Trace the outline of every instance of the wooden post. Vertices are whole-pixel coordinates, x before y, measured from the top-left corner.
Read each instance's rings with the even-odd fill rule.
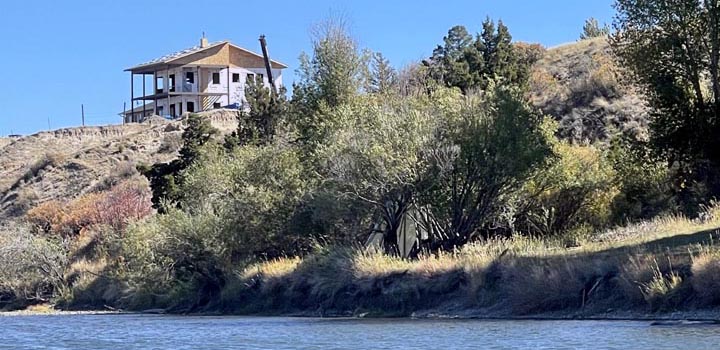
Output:
[[[126,104],[127,103],[123,102],[123,112],[122,119],[124,125],[126,122]]]
[[[82,125],[84,128],[85,124],[84,107],[84,104],[81,104],[81,109],[82,121]]]

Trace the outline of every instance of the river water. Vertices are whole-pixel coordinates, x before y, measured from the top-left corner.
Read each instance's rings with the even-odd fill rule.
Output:
[[[709,325],[683,326],[651,326],[650,322],[620,321],[501,321],[467,320],[358,319],[261,318],[255,317],[190,317],[131,315],[61,315],[57,316],[20,316],[0,317],[0,349],[363,349],[614,349],[718,349],[720,345],[720,327]]]

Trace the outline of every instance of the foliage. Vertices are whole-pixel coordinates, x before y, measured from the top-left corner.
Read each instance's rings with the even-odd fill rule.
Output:
[[[720,108],[720,4],[714,0],[671,1],[653,2],[634,0],[617,0],[615,6],[617,13],[615,20],[616,33],[612,38],[613,48],[624,67],[628,68],[645,91],[652,109],[651,141],[655,150],[669,160],[670,165],[679,164],[678,182],[683,183],[699,182],[708,187],[707,195],[720,194],[720,184],[716,181],[720,156],[718,139]],[[692,197],[691,192],[701,190],[696,186],[687,186],[679,191],[686,197]]]
[[[483,23],[483,30],[474,39],[463,26],[455,26],[449,30],[443,45],[439,45],[433,52],[432,57],[425,63],[431,68],[431,75],[449,87],[459,87],[464,94],[473,89],[485,89],[492,80],[501,80],[509,84],[524,85],[529,75],[529,68],[539,57],[536,52],[536,47],[521,46],[517,48],[512,43],[512,38],[507,27],[499,20],[496,28],[492,20],[488,18]]]
[[[435,149],[435,139],[440,123],[453,108],[449,106],[460,101],[459,95],[450,90],[440,90],[430,99],[404,99],[388,94],[382,96],[372,95],[363,96],[335,111],[339,125],[330,136],[327,143],[320,149],[319,155],[324,161],[323,173],[339,196],[359,200],[373,206],[386,226],[384,242],[387,251],[394,252],[396,248],[396,234],[401,220],[407,210],[415,201],[417,196],[424,194],[433,184],[433,177],[438,167],[443,167],[442,160],[437,157],[443,150]]]
[[[334,127],[335,120],[328,111],[349,101],[357,94],[364,85],[363,79],[367,74],[367,56],[361,52],[355,39],[350,35],[346,24],[342,18],[334,18],[316,25],[312,33],[312,55],[302,54],[300,58],[299,81],[293,85],[292,114],[292,125],[296,128],[300,142],[308,152],[312,153],[317,142],[322,142],[327,135]]]
[[[179,150],[180,158],[167,163],[160,163],[149,166],[139,166],[137,170],[149,180],[153,195],[152,200],[153,206],[160,211],[165,211],[165,203],[173,203],[179,197],[178,188],[178,184],[182,182],[182,171],[191,165],[198,156],[203,145],[211,141],[214,135],[218,133],[217,129],[213,128],[209,121],[201,116],[196,114],[190,114],[185,121],[187,125],[182,135],[183,145]]]
[[[391,65],[388,59],[383,56],[381,52],[375,52],[370,57],[370,62],[369,66],[370,70],[370,75],[367,81],[366,91],[372,93],[383,93],[387,92],[396,84],[397,74]]]
[[[673,186],[673,170],[669,168],[668,164],[657,156],[646,143],[621,139],[616,139],[611,143],[607,159],[611,163],[616,175],[615,185],[619,190],[618,196],[614,199],[613,208],[613,222],[620,223],[641,219],[648,219],[665,214],[678,212],[678,205]]]
[[[509,218],[512,231],[526,234],[546,236],[562,234],[583,226],[602,228],[611,221],[611,206],[617,194],[614,170],[601,150],[591,145],[575,145],[554,138],[554,132],[557,124],[547,119],[543,126],[547,141],[551,147],[553,156],[546,159],[544,163],[536,168],[520,190],[515,195],[504,216]]]
[[[64,269],[68,262],[67,259],[66,248],[61,240],[56,237],[52,238],[34,236],[28,228],[20,226],[0,227],[0,306],[17,299],[22,303],[33,303],[46,302],[57,293],[61,293],[64,285]]]
[[[445,140],[452,147],[457,147],[459,152],[453,161],[452,170],[439,178],[439,185],[429,198],[435,218],[444,223],[439,245],[446,249],[464,245],[469,241],[482,235],[491,235],[486,229],[508,195],[519,187],[534,167],[542,163],[550,150],[540,129],[541,118],[530,109],[517,89],[498,86],[479,99],[468,99],[455,120],[449,122]]]
[[[227,148],[249,144],[254,144],[259,145],[266,144],[272,141],[276,133],[278,126],[286,121],[289,105],[285,96],[286,92],[284,86],[278,90],[265,87],[261,80],[248,82],[245,88],[245,97],[248,103],[248,109],[243,111],[236,131],[226,137],[225,143]]]
[[[84,229],[96,226],[108,226],[117,232],[121,232],[130,222],[144,218],[152,213],[150,195],[144,188],[145,184],[139,184],[128,181],[120,184],[105,192],[86,194],[68,202],[54,201],[48,201],[34,208],[27,213],[26,219],[37,231],[65,236],[73,236],[78,234]]]
[[[581,40],[589,39],[593,38],[606,36],[610,34],[610,27],[606,24],[601,27],[597,19],[591,17],[585,21],[583,28],[583,32],[580,37]]]

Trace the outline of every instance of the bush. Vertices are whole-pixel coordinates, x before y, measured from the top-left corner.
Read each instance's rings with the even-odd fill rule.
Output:
[[[619,191],[612,204],[613,222],[620,224],[636,220],[648,219],[665,214],[673,214],[678,212],[679,208],[673,190],[673,173],[666,161],[661,161],[650,154],[648,149],[641,143],[628,143],[618,140],[613,143],[608,154],[608,158],[616,174],[615,184]]]
[[[76,235],[86,228],[99,225],[106,225],[119,232],[123,230],[129,222],[141,219],[151,214],[152,210],[149,193],[144,184],[138,184],[130,182],[124,182],[105,192],[86,194],[68,202],[50,201],[42,204],[30,210],[26,216],[26,220],[38,231],[57,234],[64,236],[71,236]]]
[[[547,120],[544,126],[546,135],[554,153],[542,166],[538,167],[516,195],[515,201],[510,204],[509,212],[514,228],[522,233],[540,235],[555,235],[585,226],[592,228],[599,228],[608,224],[611,217],[611,205],[617,192],[614,185],[615,173],[601,150],[591,145],[575,145],[554,138],[555,123]]]
[[[26,227],[0,227],[0,307],[13,302],[18,306],[42,302],[46,302],[56,294],[62,294],[64,286],[64,271],[67,264],[67,250],[62,241],[51,238],[33,236]],[[3,295],[10,296],[10,300],[3,300]]]
[[[691,268],[692,274],[691,283],[694,290],[701,303],[705,304],[716,305],[720,302],[720,251],[716,250],[705,250],[698,256],[693,259]]]
[[[41,158],[37,160],[32,164],[23,176],[22,179],[26,182],[39,175],[42,170],[59,165],[65,158],[65,156],[59,153],[45,153]]]
[[[158,150],[159,153],[174,153],[178,151],[182,147],[183,143],[182,135],[178,133],[167,133],[165,134]]]

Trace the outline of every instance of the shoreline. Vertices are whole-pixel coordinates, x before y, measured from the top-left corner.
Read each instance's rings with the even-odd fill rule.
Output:
[[[634,311],[613,312],[601,314],[582,315],[562,312],[531,315],[504,315],[478,312],[477,310],[467,310],[463,312],[443,312],[436,310],[418,311],[406,316],[399,316],[389,313],[385,315],[381,314],[370,315],[366,314],[350,315],[332,314],[318,315],[310,312],[266,314],[206,313],[196,313],[184,314],[166,313],[159,310],[137,311],[128,311],[90,310],[74,311],[51,309],[42,311],[32,310],[0,311],[0,317],[47,316],[86,316],[109,315],[139,315],[203,317],[275,317],[298,318],[357,319],[394,319],[417,320],[454,320],[523,321],[624,321],[651,322],[655,325],[720,325],[720,309],[715,309],[653,313],[646,313]]]

